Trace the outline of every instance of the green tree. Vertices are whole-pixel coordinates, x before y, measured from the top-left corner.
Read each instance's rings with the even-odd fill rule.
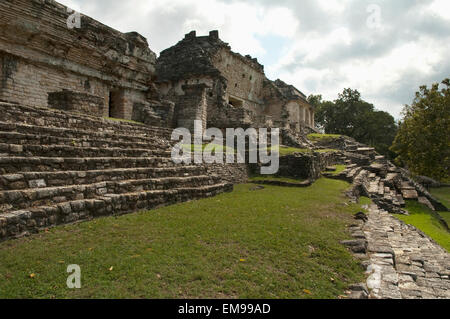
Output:
[[[323,130],[329,134],[340,134],[352,137],[362,143],[367,144],[376,148],[378,152],[392,158],[395,154],[389,150],[397,130],[397,126],[394,119],[389,113],[381,111],[377,111],[373,105],[363,100],[360,93],[356,90],[348,88],[343,91],[334,102],[323,100],[321,95],[311,95],[307,100],[316,108],[316,121],[318,128]]]
[[[438,83],[433,84],[430,89],[423,85],[417,93],[412,105],[406,105],[403,111],[403,119],[391,150],[398,154],[397,163],[406,166],[414,173],[418,175],[425,175],[440,180],[449,180],[450,174],[450,79],[445,79],[442,83],[441,89]]]

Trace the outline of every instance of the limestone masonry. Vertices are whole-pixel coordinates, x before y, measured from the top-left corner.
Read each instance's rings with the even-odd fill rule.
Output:
[[[162,52],[157,61],[157,82],[162,97],[176,103],[175,125],[186,127],[194,119],[202,119],[208,127],[226,128],[231,127],[277,127],[300,132],[302,128],[314,129],[314,111],[312,107],[306,100],[306,96],[294,87],[279,80],[271,81],[266,78],[263,66],[255,59],[232,52],[228,44],[220,40],[218,31],[211,31],[209,35],[197,37],[196,32],[192,30],[184,39],[174,46]],[[197,101],[185,97],[198,96]]]
[[[47,106],[49,94],[65,90],[97,96],[103,101],[103,107],[98,107],[97,115],[131,119],[134,102],[145,100],[149,84],[155,72],[156,55],[149,49],[146,39],[137,33],[121,33],[85,16],[81,17],[81,28],[68,29],[67,20],[70,14],[66,7],[54,1],[42,0],[1,0],[0,5],[0,60],[1,86],[0,99],[29,106]],[[65,104],[58,107],[64,108]]]
[[[256,59],[233,52],[228,44],[220,40],[218,31],[211,31],[207,36],[197,36],[194,30],[177,44],[161,53],[159,59],[150,49],[146,39],[135,32],[121,33],[83,15],[80,28],[68,28],[67,21],[71,11],[52,0],[0,0],[0,241],[25,236],[56,225],[88,220],[101,216],[118,215],[211,196],[232,190],[234,184],[247,182],[251,173],[258,171],[262,164],[175,164],[171,157],[171,150],[176,141],[171,141],[171,133],[175,127],[193,128],[195,120],[202,121],[203,127],[232,128],[280,128],[282,144],[303,149],[297,153],[280,157],[278,175],[303,179],[303,183],[286,183],[270,180],[260,182],[293,187],[306,187],[322,176],[346,180],[353,184],[348,196],[356,202],[362,195],[372,198],[371,216],[350,227],[354,239],[344,242],[368,267],[370,294],[365,285],[353,287],[352,297],[394,298],[429,297],[450,298],[450,255],[418,230],[400,222],[387,213],[405,214],[405,199],[416,200],[431,208],[444,227],[449,227],[436,211],[447,211],[446,207],[435,198],[405,170],[397,167],[370,148],[346,137],[309,141],[306,133],[315,131],[314,110],[302,92],[281,80],[271,81],[265,76],[264,68]],[[338,174],[323,172],[335,170],[334,164],[346,164],[346,169]]]
[[[218,31],[211,31],[209,36],[197,37],[194,30],[174,47],[164,50],[158,60],[149,47],[146,39],[136,32],[121,33],[82,14],[80,27],[69,28],[66,24],[71,12],[64,6],[50,0],[5,0],[0,2],[0,35],[1,83],[0,100],[20,103],[27,106],[44,106],[93,115],[134,120],[154,126],[191,128],[194,120],[202,120],[205,125],[222,128],[231,127],[278,127],[299,132],[303,128],[314,128],[314,109],[307,103],[305,95],[295,88],[279,80],[272,82],[265,77],[263,67],[255,59],[232,52],[229,46],[219,39]]]

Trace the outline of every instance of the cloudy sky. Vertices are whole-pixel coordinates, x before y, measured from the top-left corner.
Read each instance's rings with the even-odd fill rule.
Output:
[[[219,30],[221,39],[229,43],[233,50],[245,55],[250,54],[264,64],[267,76],[273,80],[279,78],[295,86],[306,94],[322,94],[325,99],[334,100],[344,88],[349,87],[360,91],[364,99],[372,103],[379,109],[387,111],[399,119],[402,106],[411,102],[419,86],[439,82],[450,75],[450,0],[227,0],[57,0],[69,7],[98,20],[122,32],[137,31],[147,38],[151,49],[157,53],[175,44],[191,30],[196,30],[198,35],[206,35],[211,30]]]

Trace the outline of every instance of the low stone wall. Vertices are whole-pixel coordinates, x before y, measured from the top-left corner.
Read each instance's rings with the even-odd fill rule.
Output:
[[[240,184],[248,182],[249,174],[249,167],[245,164],[240,164],[234,163],[236,164],[205,164],[208,174],[214,174],[219,175],[223,182],[235,184]]]
[[[153,101],[148,102],[140,102],[134,104],[133,109],[132,120],[143,123],[147,125],[154,126],[167,127],[171,127],[175,126],[174,119],[173,120],[174,114],[175,103],[168,101]]]
[[[0,217],[0,242],[4,240],[26,236],[39,231],[40,230],[58,225],[89,220],[99,217],[124,214],[134,212],[141,210],[148,210],[172,204],[214,196],[226,191],[232,191],[233,187],[230,183],[226,185],[212,185],[199,188],[190,188],[170,190],[160,190],[152,192],[145,192],[138,194],[117,194],[106,197],[78,200],[66,202],[51,206],[44,206],[16,211],[8,213],[3,213]]]
[[[51,108],[67,111],[73,111],[85,114],[96,116],[103,116],[104,103],[104,99],[100,97],[85,93],[75,92],[68,90],[64,90],[59,92],[52,92],[48,94],[48,106]]]
[[[334,165],[340,162],[340,158],[341,154],[337,152],[331,152],[327,153],[298,154],[297,154],[280,157],[280,169],[277,175],[282,176],[294,177],[302,179],[308,179],[312,181],[318,179],[326,168],[328,166]]]

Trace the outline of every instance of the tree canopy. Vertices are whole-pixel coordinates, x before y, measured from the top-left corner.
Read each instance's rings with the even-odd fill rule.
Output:
[[[321,95],[312,95],[308,97],[308,101],[316,108],[316,121],[318,128],[323,130],[328,134],[340,134],[352,137],[362,143],[375,147],[378,152],[392,158],[395,154],[389,150],[397,131],[397,126],[394,118],[387,112],[376,110],[373,104],[364,101],[358,91],[348,88],[338,95],[338,99],[334,101],[324,101]]]
[[[429,88],[423,85],[417,93],[412,105],[406,105],[403,111],[403,119],[400,125],[398,133],[391,149],[398,154],[397,162],[406,166],[415,174],[428,176],[440,180],[449,180],[450,174],[450,79],[445,79],[441,84],[435,83]]]

